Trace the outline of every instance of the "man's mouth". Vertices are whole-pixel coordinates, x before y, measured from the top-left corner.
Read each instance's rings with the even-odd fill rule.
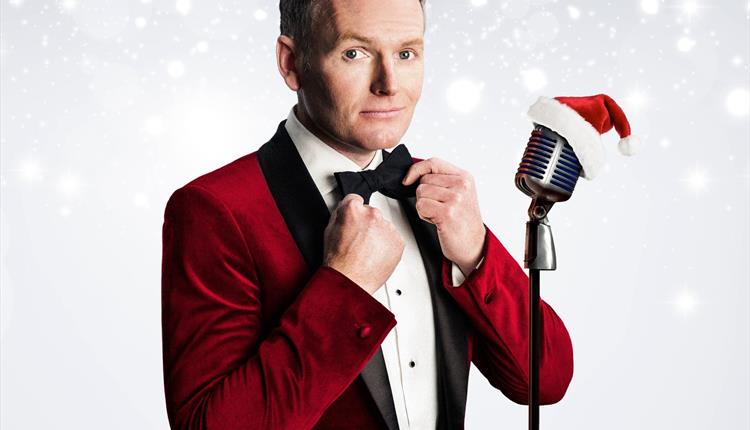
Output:
[[[375,118],[373,119],[382,118],[392,118],[398,116],[402,112],[404,108],[388,108],[384,109],[363,111],[359,114],[367,118]]]

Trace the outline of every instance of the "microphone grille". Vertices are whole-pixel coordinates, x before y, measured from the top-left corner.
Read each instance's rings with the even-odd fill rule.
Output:
[[[552,202],[566,201],[571,195],[574,189],[581,170],[581,166],[573,150],[565,138],[545,126],[535,124],[515,178],[517,188],[531,197],[540,197]]]

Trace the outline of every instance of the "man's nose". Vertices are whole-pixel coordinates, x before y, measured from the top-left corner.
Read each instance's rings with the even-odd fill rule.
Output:
[[[395,65],[392,59],[383,56],[378,63],[375,73],[375,77],[373,81],[371,91],[377,95],[394,95],[398,90],[398,85]]]

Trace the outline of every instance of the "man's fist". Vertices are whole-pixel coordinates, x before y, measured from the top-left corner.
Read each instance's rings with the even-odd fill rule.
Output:
[[[329,222],[324,232],[324,251],[323,264],[339,271],[371,294],[375,293],[391,275],[402,256],[405,244],[394,225],[383,217],[379,209],[364,204],[363,198],[359,194],[349,193],[341,200],[331,215]]]

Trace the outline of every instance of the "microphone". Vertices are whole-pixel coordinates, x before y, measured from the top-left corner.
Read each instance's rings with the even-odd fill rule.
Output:
[[[529,109],[528,115],[535,125],[515,177],[516,187],[533,199],[528,210],[529,219],[526,224],[526,236],[524,266],[529,272],[529,430],[539,430],[539,359],[537,351],[541,350],[543,337],[540,304],[540,270],[556,270],[555,248],[547,215],[554,203],[566,201],[571,197],[579,176],[592,180],[604,162],[600,135],[614,127],[620,136],[618,148],[624,155],[632,155],[638,144],[638,139],[630,133],[630,126],[623,111],[612,98],[605,94],[598,94],[594,96],[578,97],[563,96],[552,98],[540,97]]]
[[[565,201],[569,199],[574,189],[581,171],[581,165],[575,153],[565,138],[547,127],[534,123],[534,127],[515,178],[516,187],[530,197],[552,203]]]
[[[515,183],[518,189],[533,199],[528,211],[529,220],[526,224],[526,239],[524,257],[524,267],[529,269],[529,422],[529,430],[539,430],[539,375],[538,352],[541,348],[542,328],[540,305],[540,283],[539,270],[556,270],[556,257],[552,232],[546,216],[554,203],[568,200],[573,192],[582,168],[578,158],[566,139],[551,129],[535,122],[530,138],[515,176]]]
[[[540,270],[556,270],[556,257],[551,228],[546,217],[554,203],[568,200],[573,192],[582,168],[576,155],[566,138],[546,126],[535,123],[521,162],[515,176],[515,182],[518,189],[533,199],[528,211],[530,221],[527,225],[524,267]]]

